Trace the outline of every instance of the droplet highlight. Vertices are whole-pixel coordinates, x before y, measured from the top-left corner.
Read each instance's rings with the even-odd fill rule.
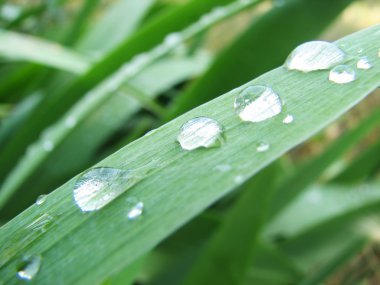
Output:
[[[264,142],[259,142],[261,143],[258,143],[256,148],[257,152],[265,152],[269,150],[270,146],[269,144]]]
[[[131,197],[127,198],[127,208],[128,208],[127,212],[127,216],[129,220],[133,220],[139,217],[143,214],[144,207],[144,203],[136,198],[137,197]]]
[[[234,105],[235,110],[239,116],[243,121],[258,122],[264,121],[277,115],[282,111],[282,103],[280,97],[270,87],[258,85],[254,85],[247,88],[237,95]]]
[[[372,66],[369,59],[367,58],[369,57],[364,57],[360,58],[357,62],[357,67],[358,69],[367,70],[371,68],[372,68]]]
[[[187,150],[193,150],[199,148],[207,148],[220,146],[224,142],[223,131],[223,126],[216,121],[210,118],[204,117],[197,117],[186,122],[181,128],[177,140],[181,144],[182,149]]]
[[[290,70],[298,70],[304,72],[309,72],[319,70],[326,70],[341,63],[345,61],[346,55],[340,48],[331,43],[323,41],[313,41],[302,44],[293,50],[288,57],[285,63],[286,68]]]
[[[47,195],[40,195],[36,200],[36,205],[43,205],[41,204],[45,203],[46,199],[47,199]]]
[[[293,115],[288,114],[283,120],[282,122],[285,124],[291,124],[294,120],[294,119]]]
[[[329,80],[335,83],[340,84],[345,84],[353,81],[356,79],[356,75],[354,70],[349,67],[345,65],[341,65],[334,67],[329,73]]]
[[[41,265],[42,258],[38,255],[34,256],[29,256],[23,257],[18,267],[17,276],[21,279],[30,281],[31,280],[36,276],[40,269]]]
[[[138,182],[143,177],[135,171],[131,171],[105,167],[100,167],[98,168],[94,168],[89,170],[80,176],[74,186],[73,194],[75,202],[80,209],[84,212],[89,212],[101,209],[113,200]]]

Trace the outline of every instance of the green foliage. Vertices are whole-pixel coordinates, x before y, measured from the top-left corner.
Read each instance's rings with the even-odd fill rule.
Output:
[[[353,0],[305,0],[271,1],[193,0],[177,2],[156,0],[76,1],[62,0],[33,4],[6,3],[1,6],[0,64],[0,182],[0,284],[23,284],[18,271],[28,271],[24,262],[34,256],[41,256],[41,264],[29,282],[33,284],[116,284],[177,285],[219,284],[234,285],[339,284],[342,270],[366,248],[375,247],[379,229],[377,218],[380,201],[378,174],[380,164],[379,147],[376,137],[380,112],[366,107],[365,118],[328,145],[323,139],[323,149],[311,159],[309,153],[287,152],[301,143],[311,147],[319,143],[314,136],[362,100],[380,85],[379,24],[334,41],[348,56],[344,64],[356,71],[356,80],[345,85],[328,81],[329,69],[305,73],[287,69],[283,64],[289,52],[299,44],[317,38]],[[128,180],[109,181],[103,190],[110,193],[110,202],[94,212],[83,212],[73,190],[82,172],[95,167],[110,167],[128,172]],[[283,106],[280,115],[258,123],[243,122],[233,109],[235,96],[251,85],[267,85],[280,96]],[[216,147],[184,151],[176,140],[181,127],[188,120],[201,116],[214,119],[223,126],[223,143]],[[134,219],[128,218],[132,197],[143,203],[142,215]],[[367,69],[356,68],[357,60],[365,55],[373,67]],[[346,284],[365,282],[366,276],[359,275]],[[40,194],[48,194],[43,203],[33,203]],[[260,143],[268,144],[268,149],[261,152],[256,149]],[[295,119],[289,125],[282,122],[288,114]],[[111,190],[117,186],[121,193],[115,198]],[[227,41],[214,40],[223,36],[229,37]]]

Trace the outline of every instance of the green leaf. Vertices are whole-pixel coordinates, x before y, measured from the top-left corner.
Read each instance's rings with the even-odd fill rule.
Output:
[[[42,254],[42,268],[33,281],[39,284],[52,284],[58,280],[65,284],[93,284],[120,270],[146,253],[166,237],[218,199],[236,188],[286,151],[310,137],[362,99],[380,84],[380,65],[375,65],[371,70],[356,70],[357,80],[348,84],[336,84],[328,80],[328,71],[318,71],[305,74],[297,71],[290,71],[283,67],[279,67],[228,93],[181,116],[129,145],[102,161],[97,166],[111,167],[128,170],[138,174],[123,194],[100,210],[93,213],[83,213],[73,201],[74,178],[47,196],[46,202],[40,206],[34,205],[0,229],[0,265],[0,274],[7,284],[18,283],[15,270],[20,254]],[[246,87],[254,84],[268,85],[279,94],[286,105],[286,111],[295,116],[295,123],[284,126],[281,116],[256,124],[242,122],[232,109],[235,96]],[[225,130],[226,143],[219,148],[183,151],[175,141],[181,126],[190,119],[199,116],[211,117],[221,123]],[[360,46],[371,61],[376,62],[379,48],[377,41],[380,30],[380,24],[337,41],[337,45],[345,45],[347,53],[354,54]],[[128,221],[126,198],[134,196],[144,203],[144,215],[133,221]],[[267,152],[256,152],[256,146],[262,140],[271,145]],[[218,166],[229,164],[231,170],[227,172],[218,171]],[[350,67],[355,68],[356,62],[346,62]]]
[[[380,155],[380,142],[376,142],[371,145],[358,154],[359,155],[330,182],[337,183],[349,183],[358,182],[372,176],[378,167],[380,163],[379,159]]]
[[[149,9],[155,1],[153,0],[142,0],[138,1],[130,0],[118,0],[109,8],[100,20],[96,22],[96,23],[84,38],[78,43],[78,49],[87,53],[96,53],[96,55],[101,55],[109,51],[131,35],[135,30]],[[93,0],[88,1],[92,2]]]
[[[257,250],[257,241],[262,225],[265,224],[265,220],[274,189],[276,174],[276,167],[268,167],[248,183],[244,185],[244,191],[235,203],[233,207],[226,216],[223,223],[217,231],[204,249],[201,255],[183,283],[187,285],[198,284],[244,284],[244,280],[246,279],[255,254]],[[252,207],[256,203],[261,207]]]
[[[273,202],[272,211],[273,216],[277,215],[290,201],[296,197],[311,184],[335,161],[344,153],[349,149],[355,146],[366,135],[377,126],[380,120],[380,111],[375,110],[371,115],[364,120],[356,127],[346,133],[328,147],[323,153],[299,168],[294,174],[286,178],[284,182],[279,187],[278,194]]]
[[[30,36],[4,30],[0,30],[0,56],[8,60],[19,60],[32,62],[77,74],[83,73],[90,67],[90,62],[83,56],[55,43],[51,43],[45,40]]]
[[[307,277],[299,285],[318,285],[325,281],[329,277],[348,261],[362,250],[367,241],[364,238],[355,240],[345,248],[336,256],[331,261],[324,265],[314,273]]]

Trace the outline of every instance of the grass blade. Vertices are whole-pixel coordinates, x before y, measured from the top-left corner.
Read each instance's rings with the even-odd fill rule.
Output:
[[[2,247],[0,257],[0,273],[7,284],[17,284],[16,271],[19,254],[39,254],[43,256],[43,264],[34,281],[40,284],[51,284],[57,281],[68,284],[92,284],[120,270],[147,252],[167,236],[219,198],[236,188],[286,151],[313,135],[361,100],[380,84],[380,65],[375,65],[371,70],[357,70],[358,80],[349,84],[334,84],[327,79],[328,71],[319,71],[306,74],[280,67],[257,78],[243,86],[193,110],[161,127],[157,131],[134,142],[98,164],[119,169],[145,169],[138,183],[99,211],[92,213],[82,213],[73,201],[74,178],[49,195],[45,204],[32,206],[0,229],[0,243]],[[274,118],[258,124],[244,124],[236,115],[232,107],[237,92],[253,84],[270,85],[287,104],[287,109],[298,121],[290,125],[283,125],[281,118]],[[207,116],[219,121],[226,129],[226,142],[222,147],[188,152],[182,150],[175,142],[180,127],[188,120],[200,116]],[[380,47],[376,45],[380,29],[378,25],[339,40],[336,45],[345,44],[348,53],[355,53],[360,46],[372,62],[378,60],[377,54]],[[126,214],[126,197],[137,196],[145,205],[144,215],[138,220],[128,221]],[[270,150],[262,153],[256,152],[256,142],[263,140],[271,144]],[[220,164],[229,164],[232,170],[226,173],[212,170]],[[48,219],[43,225],[43,231],[35,230],[36,221]],[[346,63],[354,68],[355,62]],[[91,259],[88,258],[88,252],[92,252]]]
[[[32,62],[44,65],[77,74],[82,74],[89,68],[90,64],[88,60],[82,56],[57,44],[48,42],[48,41],[36,38],[31,36],[19,34],[14,32],[4,30],[0,30],[0,56],[8,60],[20,60]]]

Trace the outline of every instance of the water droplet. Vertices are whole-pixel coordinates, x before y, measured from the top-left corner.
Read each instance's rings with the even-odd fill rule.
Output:
[[[214,169],[221,172],[227,172],[231,170],[233,168],[229,165],[227,164],[224,164],[220,165],[215,166],[215,168]]]
[[[237,96],[235,100],[234,107],[236,111],[240,118],[244,121],[256,122],[260,122],[268,119],[277,115],[281,112],[282,108],[282,104],[279,96],[270,88],[265,86],[255,85],[256,86],[251,86],[245,89],[240,93]]]
[[[283,120],[282,122],[285,124],[291,124],[294,120],[294,119],[293,115],[288,114]]]
[[[256,148],[257,152],[267,152],[265,151],[269,150],[270,146],[268,143],[261,142],[259,143],[258,144]]]
[[[139,200],[135,197],[131,197],[127,198],[127,206],[128,210],[127,212],[127,216],[129,220],[133,220],[141,216],[143,212],[144,208],[144,203]]]
[[[78,207],[84,212],[94,211],[102,208],[142,179],[142,176],[135,171],[130,171],[105,167],[97,167],[99,168],[94,168],[87,171],[79,177],[74,186],[73,195],[74,195],[74,199]]]
[[[71,116],[70,116],[66,118],[65,121],[65,126],[68,128],[73,128],[77,123],[77,119],[75,117]]]
[[[47,195],[42,195],[38,196],[38,197],[36,201],[36,205],[41,205],[46,201],[47,197]]]
[[[47,152],[49,152],[53,150],[54,149],[54,145],[53,141],[52,141],[48,139],[44,139],[42,142],[42,148]]]
[[[334,67],[329,73],[329,80],[335,83],[342,84],[348,83],[353,81],[356,79],[356,75],[354,70],[347,66],[343,65],[341,65]]]
[[[380,49],[378,52],[378,56],[380,59]]]
[[[182,37],[180,33],[171,33],[166,36],[164,40],[164,44],[168,47],[174,47],[178,45],[182,42]]]
[[[313,41],[302,44],[293,50],[286,60],[285,65],[288,69],[293,70],[297,70],[307,72],[318,70],[324,70],[329,69],[334,66],[341,63],[345,60],[346,56],[344,52],[332,43],[321,41]]]
[[[203,147],[207,148],[219,146],[224,142],[223,133],[223,127],[216,121],[212,119],[205,117],[198,117],[188,121],[181,127],[180,132],[177,139],[183,149],[188,150],[192,150]]]
[[[40,269],[41,265],[41,260],[42,260],[41,256],[37,255],[35,256],[27,256],[23,257],[18,267],[18,269],[17,276],[21,279],[30,281],[31,280],[36,276]]]
[[[357,64],[357,68],[360,69],[367,70],[371,68],[372,68],[372,66],[368,58],[366,57],[362,57],[358,60]]]

